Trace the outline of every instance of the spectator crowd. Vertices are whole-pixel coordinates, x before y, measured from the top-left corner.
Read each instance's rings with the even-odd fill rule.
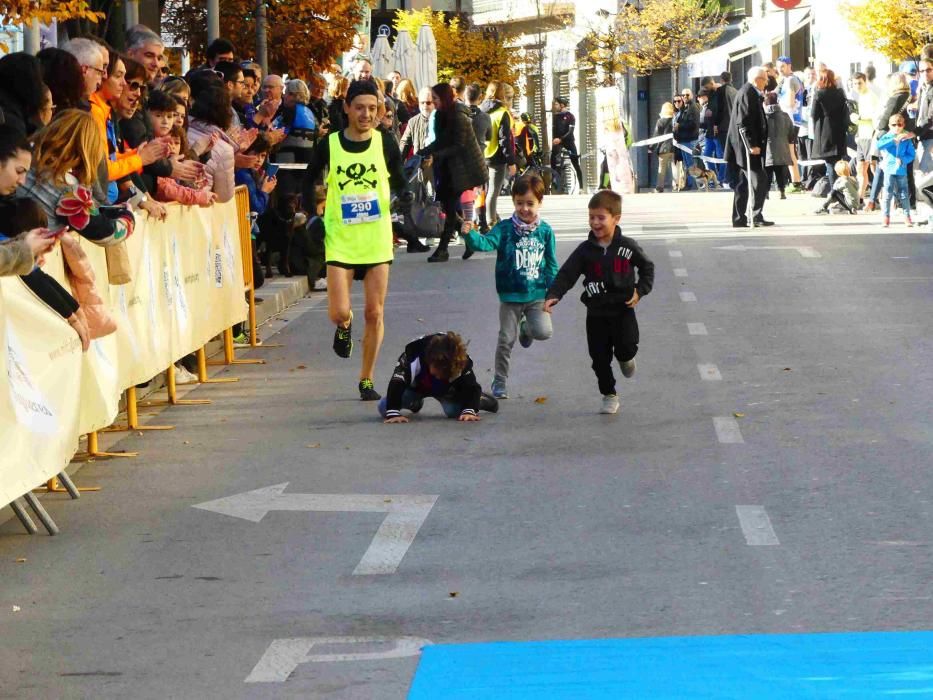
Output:
[[[691,89],[684,89],[661,107],[653,135],[673,137],[650,146],[658,161],[656,191],[663,192],[670,178],[673,191],[716,185],[737,190],[733,222],[737,226],[747,225],[747,204],[749,197],[758,224],[769,225],[761,211],[772,190],[782,199],[789,193],[810,193],[823,200],[815,213],[881,211],[883,226],[889,226],[896,205],[907,226],[913,226],[915,216],[933,226],[933,43],[922,47],[920,60],[879,79],[872,64],[845,79],[823,62],[796,72],[789,56],[749,69],[746,85],[735,88],[729,73],[703,78],[695,100]]]

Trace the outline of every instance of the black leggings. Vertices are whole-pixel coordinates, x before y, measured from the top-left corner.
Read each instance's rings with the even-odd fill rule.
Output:
[[[787,165],[778,165],[776,166],[767,166],[768,180],[768,191],[771,187],[772,181],[776,180],[778,189],[782,193],[784,192],[787,185],[789,173]]]

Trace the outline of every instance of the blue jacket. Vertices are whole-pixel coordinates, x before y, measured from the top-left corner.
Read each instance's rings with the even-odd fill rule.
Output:
[[[912,140],[906,139],[896,143],[894,133],[889,131],[878,139],[877,148],[883,155],[883,171],[888,174],[907,175],[907,164],[914,161],[916,152]],[[901,162],[900,167],[896,166],[898,158]]]
[[[559,267],[556,257],[556,242],[553,230],[543,220],[534,231],[524,236],[516,232],[510,219],[500,221],[485,236],[473,230],[464,238],[468,248],[475,251],[498,251],[495,269],[496,289],[502,302],[521,303],[543,300],[549,287],[555,279]]]
[[[266,210],[269,199],[269,195],[258,188],[254,169],[247,168],[241,168],[234,171],[235,181],[235,185],[246,185],[249,195],[250,211],[260,215]]]

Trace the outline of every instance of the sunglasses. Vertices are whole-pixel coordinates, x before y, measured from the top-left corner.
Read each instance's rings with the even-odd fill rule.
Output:
[[[146,89],[146,84],[142,82],[136,81],[131,81],[126,83],[128,89],[132,91],[137,91],[141,92]]]

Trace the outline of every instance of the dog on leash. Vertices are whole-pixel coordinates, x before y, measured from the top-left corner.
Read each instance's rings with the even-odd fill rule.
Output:
[[[702,191],[717,187],[719,184],[718,176],[713,170],[702,167],[698,164],[694,164],[688,168],[689,175],[694,178],[698,190]]]

